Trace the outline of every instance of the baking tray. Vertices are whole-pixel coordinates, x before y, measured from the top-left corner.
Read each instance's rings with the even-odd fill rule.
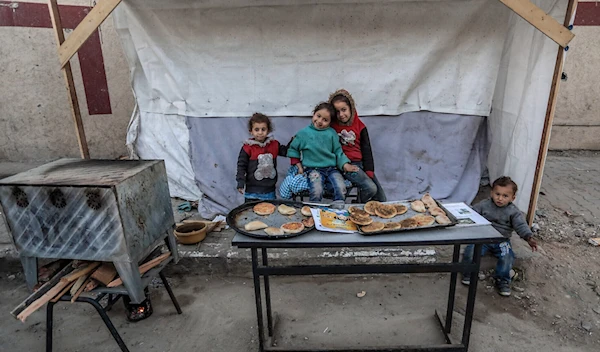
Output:
[[[441,203],[434,199],[437,205],[444,211],[451,222],[450,224],[442,224],[434,223],[433,225],[411,228],[404,228],[389,230],[385,230],[367,233],[362,231],[361,226],[357,225],[360,234],[367,236],[382,234],[402,232],[415,231],[424,229],[441,228],[457,225],[458,221],[455,216],[450,213]],[[401,201],[385,202],[382,204],[401,204],[408,207],[408,211],[402,215],[398,215],[390,219],[384,219],[372,214],[371,218],[375,221],[378,221],[383,223],[392,222],[398,222],[419,214],[431,215],[428,211],[424,213],[420,213],[415,211],[410,207],[410,203],[416,200],[421,200],[419,199],[413,199],[415,200]]]
[[[244,225],[255,220],[259,220],[272,227],[279,227],[285,223],[290,222],[299,222],[306,217],[302,215],[300,211],[304,204],[299,202],[280,200],[271,200],[267,201],[257,201],[245,203],[230,211],[226,218],[227,224],[238,233],[255,238],[266,239],[281,239],[299,236],[314,229],[314,227],[306,228],[302,231],[298,233],[286,233],[283,235],[267,235],[264,230],[248,231],[244,230]],[[253,210],[254,205],[262,202],[271,203],[277,207],[281,204],[285,204],[292,207],[297,208],[297,212],[292,215],[283,215],[276,209],[274,213],[266,216],[256,215]]]

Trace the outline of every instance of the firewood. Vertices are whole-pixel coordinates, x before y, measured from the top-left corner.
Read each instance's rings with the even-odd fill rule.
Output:
[[[86,266],[80,269],[79,268],[67,275],[62,278],[61,277],[61,281],[71,282],[76,280],[80,277],[88,274],[95,269],[100,265],[100,262],[94,262],[90,263]]]
[[[172,253],[168,252],[163,254],[158,257],[151,260],[139,266],[140,275],[142,275],[168,258],[171,254]],[[117,278],[119,279],[114,280],[107,285],[107,287],[115,287],[119,286],[123,283],[121,278]]]
[[[11,311],[11,315],[17,318],[19,314],[35,301],[41,297],[59,283],[61,278],[73,271],[74,267],[71,263],[67,265],[49,281],[43,285],[37,290],[28,297],[15,308]]]
[[[116,269],[112,263],[104,262],[101,266],[92,273],[91,277],[96,280],[105,285],[107,285],[116,277],[117,273]]]
[[[41,297],[32,303],[20,313],[16,317],[23,322],[25,321],[27,317],[41,307],[46,303],[52,299],[59,293],[67,286],[72,282],[60,280],[54,287],[47,292]]]
[[[92,278],[90,278],[90,279],[86,286],[85,287],[84,292],[88,292],[98,287],[99,283],[99,282]]]
[[[71,282],[58,294],[51,300],[49,301],[54,303],[60,300],[60,298],[66,294],[75,283],[76,282]]]
[[[74,285],[72,286],[70,290],[70,294],[71,296],[75,295],[75,294],[84,283],[87,279],[88,277],[89,276],[85,275],[78,278],[78,279],[74,281]]]
[[[77,291],[72,297],[71,299],[71,303],[74,303],[84,290],[89,281],[90,279],[91,281],[91,277],[88,277],[85,281]]]

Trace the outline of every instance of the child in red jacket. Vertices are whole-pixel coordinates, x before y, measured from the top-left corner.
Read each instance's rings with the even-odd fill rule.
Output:
[[[269,134],[273,131],[272,123],[266,115],[259,113],[253,114],[248,123],[249,131],[252,137],[244,142],[238,157],[236,179],[238,192],[244,195],[246,202],[257,200],[269,200],[276,199],[275,188],[277,180],[277,155],[286,156],[287,152],[287,147],[282,145]]]
[[[360,119],[356,111],[354,101],[350,93],[343,89],[340,89],[331,94],[329,98],[329,102],[334,105],[336,112],[336,118],[331,122],[331,126],[339,135],[343,150],[346,156],[350,159],[352,164],[359,167],[358,172],[348,172],[344,173],[344,177],[360,189],[360,202],[365,203],[370,200],[374,200],[385,202],[386,198],[385,194],[374,173],[374,161],[369,137],[367,128]]]

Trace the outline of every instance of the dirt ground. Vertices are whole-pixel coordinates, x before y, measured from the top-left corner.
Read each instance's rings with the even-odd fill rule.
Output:
[[[583,157],[593,163],[573,173],[571,169],[557,170],[544,182],[535,219],[536,237],[541,248],[538,255],[519,258],[517,270],[519,277],[513,284],[513,295],[507,298],[498,295],[492,286],[489,269],[482,273],[488,276],[479,282],[476,307],[469,351],[478,352],[551,351],[561,352],[600,351],[600,247],[593,247],[587,242],[590,237],[599,237],[598,211],[583,213],[576,211],[578,200],[591,202],[582,208],[600,207],[600,188],[595,171],[599,166],[597,153],[577,154],[564,154],[573,158]],[[275,335],[277,346],[312,347],[388,346],[396,344],[443,344],[443,337],[433,316],[434,309],[445,310],[449,275],[433,274],[414,275],[273,278],[272,285],[273,308],[277,318]],[[252,280],[246,277],[195,275],[193,270],[184,275],[171,273],[170,280],[184,311],[183,315],[177,315],[164,289],[158,285],[151,290],[154,314],[151,318],[135,324],[126,322],[122,305],[118,303],[109,314],[131,351],[258,351],[256,317]],[[35,313],[23,324],[8,315],[28,294],[18,268],[0,268],[0,311],[4,312],[4,319],[0,319],[0,351],[43,351],[45,347],[45,313],[43,309]],[[93,308],[87,305],[62,303],[55,308],[54,351],[118,351],[117,346]],[[459,284],[453,331],[454,339],[460,338],[467,289]],[[567,203],[559,192],[566,193],[571,191],[579,195]],[[360,291],[367,292],[362,299],[355,295]],[[559,191],[554,185],[564,181]],[[513,236],[513,243],[521,241],[517,236]],[[562,162],[546,168],[558,167]],[[577,179],[585,175],[585,182]]]
[[[443,344],[443,337],[433,316],[434,308],[444,311],[449,277],[444,274],[409,275],[272,278],[272,298],[276,321],[275,335],[277,346],[310,347],[390,346],[396,344]],[[600,314],[593,311],[598,305],[598,294],[590,283],[598,281],[598,250],[582,244],[542,243],[545,256],[527,266],[515,286],[520,288],[509,299],[497,295],[486,279],[480,282],[473,326],[470,352],[544,351],[597,351],[600,340],[598,333]],[[152,318],[133,324],[126,321],[122,304],[117,304],[109,314],[131,351],[258,351],[256,319],[251,278],[192,275],[170,275],[170,281],[184,311],[183,315],[177,315],[165,290],[159,285],[152,287],[151,294],[154,310]],[[55,310],[54,346],[56,351],[116,351],[117,347],[96,313],[89,305],[62,303]],[[6,313],[0,323],[0,345],[3,351],[43,351],[45,344],[45,310],[34,313],[24,324],[7,315],[28,294],[21,279],[8,280],[4,274],[0,284],[0,310]],[[455,339],[460,339],[467,289],[459,284],[453,334]],[[356,293],[366,291],[365,297],[358,298]]]

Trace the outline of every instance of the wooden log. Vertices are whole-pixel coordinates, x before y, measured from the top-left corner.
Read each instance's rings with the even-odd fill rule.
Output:
[[[61,281],[65,281],[70,282],[74,281],[83,276],[87,275],[95,269],[100,265],[100,262],[93,262],[80,269],[78,269],[67,275],[62,278],[61,277]]]
[[[27,317],[45,304],[52,299],[58,294],[63,291],[64,288],[68,286],[71,282],[67,281],[60,280],[55,286],[38,299],[32,303],[30,305],[17,315],[17,318],[23,322],[25,321]]]
[[[83,292],[85,288],[91,279],[91,277],[87,277],[83,284],[81,286],[77,291],[72,297],[71,299],[71,303],[74,303],[76,300]]]
[[[84,276],[86,275],[79,277],[78,279],[73,282],[74,283],[71,287],[70,292],[71,295],[75,295],[75,294],[84,283],[87,280],[88,276]]]
[[[15,318],[28,306],[41,297],[47,292],[53,288],[56,284],[60,282],[61,278],[68,274],[74,270],[72,263],[67,265],[49,281],[42,286],[28,297],[11,312],[11,313]]]
[[[169,252],[163,254],[158,257],[151,260],[145,263],[139,267],[140,273],[140,275],[142,275],[149,270],[158,265],[169,257],[172,254]],[[117,278],[119,279],[114,280],[107,285],[107,287],[115,287],[119,286],[123,283],[121,278]]]
[[[99,282],[94,279],[90,277],[90,279],[88,283],[85,286],[84,292],[88,292],[98,287],[99,283]]]
[[[117,273],[116,269],[112,263],[104,262],[101,266],[92,273],[91,277],[101,283],[107,285],[116,277]]]
[[[75,284],[75,282],[71,282],[58,294],[52,299],[49,301],[54,303],[56,302],[69,291],[71,287]]]

